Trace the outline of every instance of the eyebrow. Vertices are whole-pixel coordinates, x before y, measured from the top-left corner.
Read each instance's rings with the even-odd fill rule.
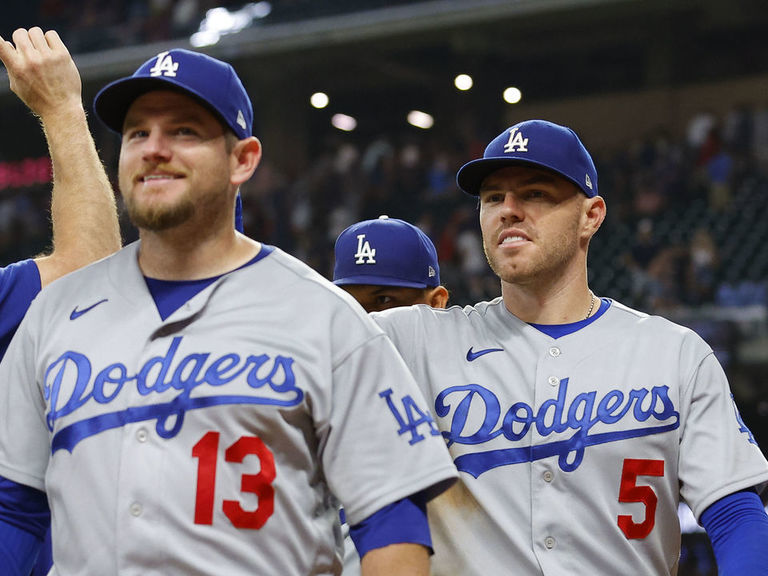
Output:
[[[518,183],[516,187],[524,187],[539,184],[551,184],[556,182],[559,177],[544,170],[534,169],[536,172]],[[479,192],[490,190],[498,189],[500,185],[497,181],[494,180],[487,184],[486,185],[487,180],[479,187]]]

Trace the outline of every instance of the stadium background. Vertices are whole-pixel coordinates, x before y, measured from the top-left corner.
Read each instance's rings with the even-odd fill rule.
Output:
[[[133,71],[141,62],[169,47],[193,47],[190,37],[216,22],[234,24],[239,32],[221,32],[217,43],[195,48],[232,62],[245,82],[255,108],[255,130],[265,147],[262,165],[243,191],[246,233],[299,256],[326,276],[331,275],[334,239],[346,224],[384,214],[418,223],[435,241],[452,304],[464,304],[496,296],[500,291],[482,256],[474,202],[455,187],[454,172],[506,126],[536,116],[574,127],[596,158],[601,193],[608,201],[608,218],[591,247],[589,276],[595,292],[649,312],[659,312],[697,330],[713,346],[726,369],[745,420],[765,451],[768,444],[768,59],[768,5],[762,0],[405,0],[278,0],[254,3],[201,0],[11,0],[0,23],[0,34],[7,40],[17,26],[58,29],[82,70],[86,106],[104,83]],[[37,253],[51,242],[47,211],[51,169],[39,125],[0,79],[0,265]],[[715,575],[707,538],[687,522],[680,576]],[[94,121],[91,126],[109,173],[115,178],[119,140]],[[428,113],[434,124],[421,129],[405,122],[412,109]],[[330,124],[337,112],[355,119],[357,128],[347,132]],[[329,96],[329,105],[321,109],[310,107],[310,96],[320,90]],[[453,78],[463,72],[474,79],[471,90],[456,90]],[[509,105],[500,95],[510,85],[521,90],[521,101]],[[134,229],[122,219],[126,242],[136,237]]]

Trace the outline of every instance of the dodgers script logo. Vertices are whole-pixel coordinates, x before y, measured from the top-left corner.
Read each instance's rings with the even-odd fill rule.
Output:
[[[296,385],[292,358],[278,355],[272,358],[265,354],[242,356],[232,353],[214,357],[208,353],[192,353],[176,359],[183,337],[178,336],[173,338],[166,353],[149,359],[135,374],[129,373],[127,366],[119,362],[113,363],[94,373],[90,359],[80,352],[67,351],[49,365],[45,372],[44,395],[49,407],[46,416],[47,424],[52,433],[58,419],[75,413],[88,404],[110,405],[130,386],[143,397],[175,390],[179,392],[171,401],[129,407],[111,412],[106,412],[65,425],[53,435],[51,448],[53,453],[60,449],[71,451],[83,439],[110,429],[141,421],[156,420],[156,430],[159,436],[167,439],[176,436],[180,432],[186,411],[227,404],[252,404],[288,407],[298,405],[305,395]],[[211,389],[222,388],[237,379],[244,380],[255,394],[191,396],[194,390],[205,385]]]
[[[668,395],[669,386],[655,386],[649,390],[644,388],[630,390],[627,394],[620,390],[610,390],[600,398],[597,391],[582,392],[567,403],[568,377],[560,381],[558,396],[542,403],[536,413],[530,405],[523,402],[514,403],[502,416],[500,402],[493,392],[477,384],[471,384],[449,387],[442,391],[435,400],[436,414],[442,418],[452,413],[449,432],[442,432],[449,444],[480,445],[502,436],[511,442],[522,441],[533,428],[543,437],[574,431],[569,438],[531,446],[505,448],[461,455],[454,460],[457,469],[468,473],[476,478],[491,468],[539,460],[557,455],[559,467],[567,472],[577,469],[582,462],[586,448],[595,445],[667,432],[679,428],[679,414]],[[596,424],[612,426],[620,423],[622,430],[589,433]],[[485,415],[479,425],[468,426],[469,411]]]

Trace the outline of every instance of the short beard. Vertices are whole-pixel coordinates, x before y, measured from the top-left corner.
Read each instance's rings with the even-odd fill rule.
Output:
[[[185,200],[171,207],[164,206],[145,208],[138,207],[131,199],[126,199],[126,208],[130,221],[138,228],[153,231],[163,231],[178,226],[191,218],[195,211],[195,207],[193,203]]]

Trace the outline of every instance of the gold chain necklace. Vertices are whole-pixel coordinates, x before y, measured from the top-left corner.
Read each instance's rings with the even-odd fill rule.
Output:
[[[591,295],[590,305],[589,309],[585,318],[585,320],[589,318],[591,315],[594,309],[595,303],[596,298],[593,292],[590,289],[590,297]]]

